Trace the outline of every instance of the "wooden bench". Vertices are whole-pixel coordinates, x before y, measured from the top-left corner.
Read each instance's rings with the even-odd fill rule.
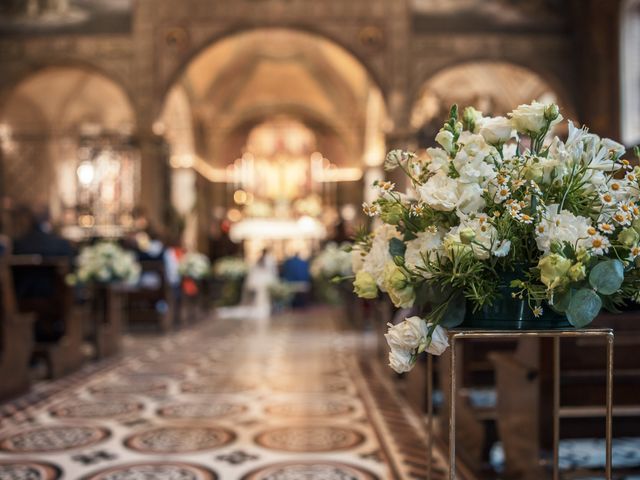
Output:
[[[0,380],[0,401],[28,391],[30,384],[29,366],[34,344],[33,335],[33,328],[34,314],[22,314],[17,311],[17,307],[11,274],[7,263],[3,259],[0,263],[0,300],[1,304],[0,319]]]
[[[89,288],[89,298],[85,305],[87,317],[91,319],[90,330],[88,337],[95,347],[95,355],[96,359],[102,359],[120,352],[121,347],[123,330],[123,319],[126,302],[126,288],[119,285],[94,285]]]
[[[174,293],[166,277],[165,266],[163,260],[144,260],[140,262],[143,276],[150,275],[157,280],[154,285],[147,286],[143,283],[126,291],[126,319],[130,329],[153,327],[164,333],[168,332],[174,324],[176,312],[176,301]]]
[[[499,435],[505,450],[507,474],[518,474],[522,472],[534,472],[538,469],[541,450],[550,451],[552,447],[552,378],[553,350],[551,341],[530,339],[519,343],[516,353],[491,353],[491,359],[496,369],[497,406],[496,410]],[[577,338],[562,340],[560,353],[561,372],[561,438],[604,438],[605,364],[605,348],[603,341]],[[640,430],[640,366],[637,359],[640,348],[640,327],[637,313],[631,312],[619,315],[603,314],[593,323],[592,327],[610,327],[615,331],[614,381],[614,436],[636,436]]]
[[[74,307],[73,288],[66,283],[66,278],[70,271],[70,263],[67,259],[51,258],[44,258],[38,255],[19,255],[9,257],[8,261],[13,274],[19,312],[32,312],[35,316],[35,339],[34,356],[40,356],[48,363],[48,377],[58,378],[79,368],[86,358],[83,352],[84,319],[82,310]],[[42,289],[43,281],[46,288]]]

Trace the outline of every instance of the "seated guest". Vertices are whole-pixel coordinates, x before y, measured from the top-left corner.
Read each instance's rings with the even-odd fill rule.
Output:
[[[70,243],[65,239],[53,232],[46,213],[37,216],[29,207],[23,206],[15,208],[13,219],[15,232],[17,233],[13,247],[13,253],[17,255],[23,254],[32,255],[40,255],[44,257],[64,257],[71,258],[73,254],[73,250]]]
[[[58,313],[58,308],[56,294],[56,274],[55,267],[47,268],[22,267],[14,270],[14,279],[15,291],[18,301],[25,301],[38,302],[38,319],[35,325],[36,340],[53,341],[60,337],[64,332],[64,324]],[[14,230],[17,234],[13,244],[13,254],[18,255],[39,255],[48,259],[62,258],[71,261],[73,250],[69,242],[52,231],[46,215],[38,216],[26,206],[20,206],[13,213],[13,222]]]
[[[283,263],[281,277],[286,281],[293,284],[296,288],[296,292],[293,299],[292,304],[293,307],[304,307],[308,301],[308,293],[310,286],[311,279],[309,266],[309,262],[301,258],[297,252],[294,255],[286,259]]]

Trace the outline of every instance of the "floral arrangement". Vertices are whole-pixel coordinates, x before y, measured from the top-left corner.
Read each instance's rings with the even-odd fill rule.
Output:
[[[74,284],[78,283],[83,284],[94,282],[103,283],[108,283],[123,282],[129,284],[134,284],[138,282],[141,272],[141,268],[133,253],[125,250],[116,244],[111,242],[100,242],[93,245],[82,248],[76,260],[76,271],[68,280],[69,284]]]
[[[351,268],[351,255],[347,249],[338,245],[334,242],[330,242],[316,255],[311,264],[310,269],[311,276],[316,280],[331,280],[337,277],[342,278],[354,275]]]
[[[209,259],[206,255],[196,252],[187,252],[180,260],[178,269],[181,276],[195,280],[200,280],[208,276],[211,270],[211,265]]]
[[[229,280],[239,280],[245,277],[248,272],[248,266],[245,261],[241,258],[233,256],[228,256],[219,259],[214,264],[213,269],[213,273],[216,277]]]
[[[446,329],[460,325],[467,315],[479,313],[492,304],[505,301],[505,297],[523,301],[535,319],[549,314],[562,316],[577,328],[590,324],[603,307],[613,311],[635,297],[640,287],[640,187],[638,181],[640,169],[623,158],[625,146],[568,123],[568,138],[564,141],[550,133],[562,119],[557,105],[534,103],[517,107],[506,117],[487,117],[469,106],[460,119],[455,104],[435,140],[441,147],[427,149],[425,157],[399,150],[390,151],[385,162],[385,169],[402,169],[408,180],[407,192],[398,192],[392,182],[375,181],[380,196],[372,203],[363,205],[365,213],[382,221],[373,233],[358,235],[352,251],[355,293],[364,298],[375,298],[379,291],[386,292],[396,307],[412,307],[421,314],[391,328],[386,336],[391,349],[390,364],[398,373],[410,370],[420,352],[440,353],[447,347]]]

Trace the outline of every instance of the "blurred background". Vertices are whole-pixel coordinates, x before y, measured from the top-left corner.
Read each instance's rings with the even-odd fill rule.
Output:
[[[75,241],[97,236],[121,236],[136,228],[136,219],[153,224],[159,235],[180,232],[183,243],[215,257],[241,249],[252,260],[268,244],[279,259],[298,248],[310,252],[322,239],[344,239],[363,220],[359,205],[368,198],[370,181],[382,176],[381,166],[386,150],[395,147],[414,149],[429,146],[451,102],[474,105],[487,114],[501,114],[530,99],[559,102],[564,117],[590,126],[597,134],[621,139],[628,147],[640,142],[640,7],[636,1],[489,0],[333,1],[322,2],[259,0],[230,1],[34,0],[4,0],[0,9],[0,165],[0,193],[5,211],[18,203],[44,210],[62,235]]]

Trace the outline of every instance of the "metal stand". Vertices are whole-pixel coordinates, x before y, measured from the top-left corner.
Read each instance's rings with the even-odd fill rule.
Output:
[[[553,368],[553,480],[559,480],[560,402],[560,340],[564,338],[585,337],[602,337],[606,342],[606,465],[605,476],[606,480],[612,480],[612,413],[613,349],[614,335],[612,329],[595,329],[521,330],[454,329],[448,332],[451,354],[450,366],[451,378],[449,396],[450,405],[449,420],[449,480],[456,480],[456,399],[457,386],[456,359],[456,342],[466,339],[506,339],[532,337],[537,338],[553,338],[553,349],[554,353]],[[433,404],[432,400],[433,384],[432,359],[429,355],[427,366],[428,422],[428,471],[427,480],[431,480],[433,445]]]

